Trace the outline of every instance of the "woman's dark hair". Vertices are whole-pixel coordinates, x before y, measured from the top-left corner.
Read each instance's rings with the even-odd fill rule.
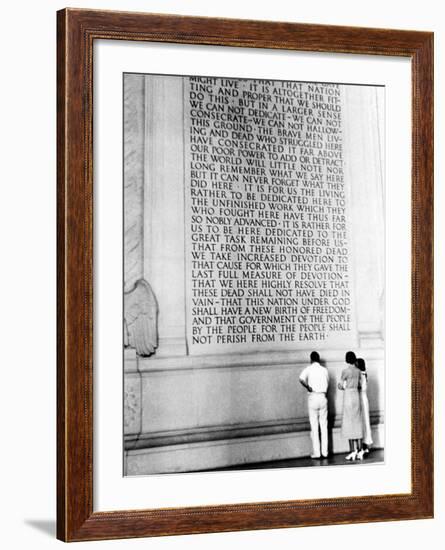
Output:
[[[366,367],[365,360],[362,358],[358,358],[357,361],[357,366],[360,370],[364,372],[366,371]]]
[[[318,352],[314,351],[312,353],[311,351],[310,358],[311,362],[320,362],[320,357]]]
[[[345,357],[346,363],[351,364],[355,364],[357,359],[355,353],[351,351],[348,351]]]

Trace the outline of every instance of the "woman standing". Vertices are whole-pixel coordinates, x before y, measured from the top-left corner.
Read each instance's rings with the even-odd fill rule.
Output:
[[[338,385],[339,389],[344,391],[343,406],[342,435],[349,440],[350,453],[346,456],[346,460],[350,460],[363,459],[362,441],[363,433],[361,401],[359,392],[361,371],[357,368],[356,363],[357,360],[354,352],[348,351],[345,358],[348,365],[342,372],[341,377],[341,381]]]
[[[368,374],[367,376],[366,365],[364,359],[358,357],[357,362],[357,366],[361,372],[360,377],[361,377],[360,382],[361,387],[360,394],[361,398],[362,412],[364,428],[364,438],[363,442],[364,446],[364,453],[368,454],[373,442],[372,435],[370,420],[370,413],[369,402],[367,394]]]

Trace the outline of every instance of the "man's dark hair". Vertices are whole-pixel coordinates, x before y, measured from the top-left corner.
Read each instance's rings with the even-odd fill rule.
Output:
[[[314,351],[310,353],[310,359],[312,363],[315,362],[320,362],[320,357],[318,352]]]
[[[351,351],[348,351],[345,357],[346,363],[351,364],[355,364],[357,359],[355,353]]]
[[[357,361],[357,367],[362,371],[366,371],[366,367],[365,360],[362,358],[358,358]]]

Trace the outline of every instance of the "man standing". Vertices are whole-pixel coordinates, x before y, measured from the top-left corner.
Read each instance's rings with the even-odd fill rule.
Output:
[[[310,356],[311,364],[304,369],[300,376],[300,383],[308,390],[308,408],[313,451],[311,458],[318,459],[322,454],[325,459],[328,455],[328,443],[327,420],[328,413],[327,398],[327,394],[329,379],[328,369],[320,365],[320,357],[317,351],[313,351]],[[320,442],[319,429],[321,436],[321,454],[320,456]]]

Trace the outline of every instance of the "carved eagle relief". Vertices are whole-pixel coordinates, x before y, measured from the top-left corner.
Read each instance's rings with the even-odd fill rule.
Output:
[[[158,335],[157,324],[158,306],[155,295],[148,282],[143,279],[139,279],[135,284],[132,290],[124,293],[124,346],[134,348],[139,356],[149,356],[155,352],[155,349],[158,345]]]

